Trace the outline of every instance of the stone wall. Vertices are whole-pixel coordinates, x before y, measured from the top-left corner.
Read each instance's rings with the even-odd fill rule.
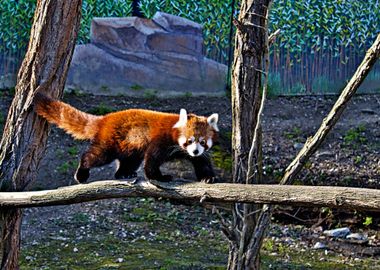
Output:
[[[203,56],[203,48],[202,26],[189,20],[161,12],[157,12],[152,20],[135,17],[119,18],[96,18],[92,21],[91,32],[91,43],[76,46],[67,81],[66,88],[79,90],[96,94],[116,95],[120,94],[137,96],[152,95],[162,96],[191,94],[196,95],[224,95],[227,67]]]

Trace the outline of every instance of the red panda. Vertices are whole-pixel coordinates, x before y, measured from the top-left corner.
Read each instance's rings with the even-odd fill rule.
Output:
[[[90,146],[83,154],[74,177],[77,182],[82,183],[86,182],[91,168],[107,164],[115,160],[119,160],[119,165],[115,175],[116,179],[136,177],[136,171],[144,160],[144,171],[147,178],[162,181],[171,181],[173,176],[161,174],[160,167],[163,163],[175,159],[188,159],[194,167],[197,180],[211,183],[215,181],[215,174],[206,151],[210,149],[216,140],[218,129],[218,114],[215,113],[208,117],[199,116],[187,113],[185,109],[180,109],[180,115],[141,109],[131,109],[109,113],[103,116],[96,116],[81,111],[65,103],[50,98],[38,92],[34,98],[34,109],[37,114],[72,135],[75,139],[84,140],[90,140]]]

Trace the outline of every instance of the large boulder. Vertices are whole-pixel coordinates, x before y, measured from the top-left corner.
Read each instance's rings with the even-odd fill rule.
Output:
[[[73,57],[66,86],[72,88],[96,94],[116,94],[139,95],[150,94],[166,96],[171,94],[180,95],[185,93],[218,95],[224,93],[227,68],[226,66],[204,57],[203,48],[202,27],[198,24],[183,18],[164,13],[158,11],[152,20],[134,17],[122,18],[95,18],[92,23],[90,44],[76,46]]]

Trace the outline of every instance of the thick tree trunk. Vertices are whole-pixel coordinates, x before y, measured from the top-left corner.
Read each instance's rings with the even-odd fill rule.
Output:
[[[235,48],[232,77],[232,110],[233,120],[232,133],[233,161],[233,182],[238,183],[255,184],[260,183],[262,167],[261,156],[261,127],[257,126],[261,101],[261,83],[263,72],[263,60],[266,35],[266,17],[269,10],[270,0],[246,0],[241,3],[239,18],[234,22],[237,28],[235,42]],[[252,236],[256,223],[256,213],[258,206],[250,204],[237,204],[233,211],[235,229],[237,237],[236,241],[230,242],[230,260],[228,264],[228,269],[253,269],[258,268],[259,260],[252,262],[247,258],[248,245]],[[249,161],[249,154],[254,136],[257,139]],[[247,173],[250,166],[249,174]]]
[[[68,69],[71,59],[80,22],[81,6],[81,0],[47,0],[43,1],[39,0],[37,4],[27,52],[19,71],[15,94],[8,116],[0,146],[0,191],[18,191],[22,190],[35,179],[38,166],[44,150],[47,139],[47,123],[35,115],[32,108],[33,95],[38,91],[47,93],[54,98],[62,95]],[[1,243],[2,269],[17,269],[19,248],[20,227],[22,215],[20,210],[10,209],[2,210],[2,238]]]

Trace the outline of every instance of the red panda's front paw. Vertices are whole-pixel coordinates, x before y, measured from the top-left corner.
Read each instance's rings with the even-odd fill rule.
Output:
[[[216,183],[218,179],[217,178],[216,176],[208,176],[203,178],[202,177],[201,182],[209,184]]]

